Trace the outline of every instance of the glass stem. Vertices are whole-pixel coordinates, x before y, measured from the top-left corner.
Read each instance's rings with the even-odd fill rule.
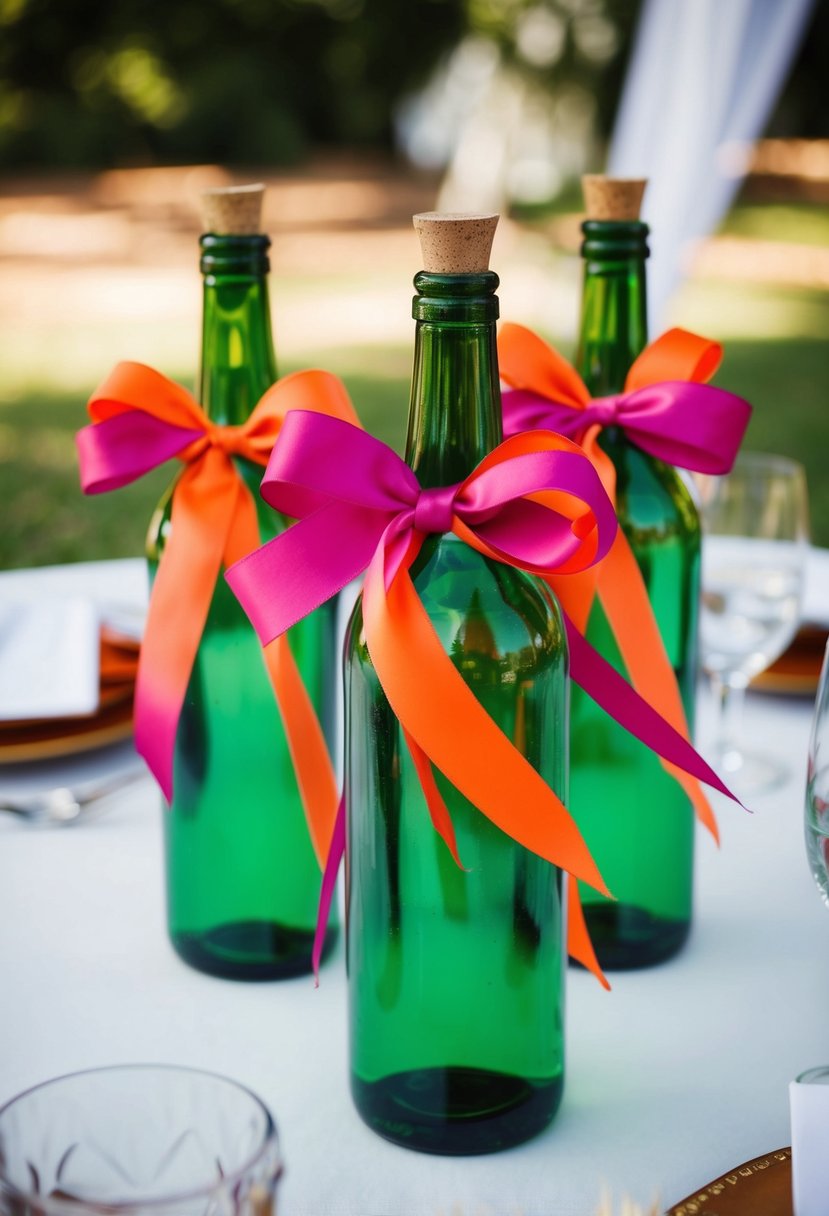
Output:
[[[715,748],[721,763],[727,771],[733,771],[740,767],[742,761],[741,750],[742,721],[745,696],[745,685],[736,685],[718,676],[712,676],[712,687],[716,701],[716,715]]]

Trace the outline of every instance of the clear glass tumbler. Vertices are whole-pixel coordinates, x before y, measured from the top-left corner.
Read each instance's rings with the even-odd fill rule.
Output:
[[[122,1065],[76,1073],[51,1080],[26,1091],[0,1107],[0,1215],[5,1216],[120,1216],[273,1216],[277,1183],[283,1169],[274,1120],[261,1100],[243,1086],[219,1075],[176,1066]]]

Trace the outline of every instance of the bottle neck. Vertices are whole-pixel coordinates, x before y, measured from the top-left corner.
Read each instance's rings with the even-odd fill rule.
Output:
[[[421,272],[413,280],[418,293],[413,299],[413,316],[416,322],[414,363],[405,458],[425,488],[462,481],[502,439],[501,407],[496,338],[498,276],[492,272],[462,275],[443,275]]]
[[[202,340],[198,398],[207,415],[219,425],[240,425],[244,423],[265,391],[277,378],[272,336],[268,289],[269,264],[267,255],[270,239],[265,235],[233,236],[206,234],[201,237],[201,270],[204,277]]]
[[[647,343],[647,306],[645,265],[648,254],[648,226],[639,221],[587,221],[581,226],[585,237],[581,252],[585,262],[580,331],[575,364],[592,395],[602,396],[622,391],[629,367]]]

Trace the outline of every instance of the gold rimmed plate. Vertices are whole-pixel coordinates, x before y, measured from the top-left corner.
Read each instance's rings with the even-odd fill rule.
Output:
[[[793,1216],[791,1153],[791,1147],[783,1147],[743,1163],[701,1187],[667,1211],[666,1216]]]

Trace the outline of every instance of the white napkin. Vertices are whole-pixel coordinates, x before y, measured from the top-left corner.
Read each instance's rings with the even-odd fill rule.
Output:
[[[829,1153],[827,1149],[827,1128],[829,1124],[829,1068],[817,1068],[805,1073],[789,1084],[791,1131],[793,1203],[795,1216],[826,1216],[829,1191]]]
[[[801,620],[805,623],[821,626],[829,626],[829,551],[812,548],[808,554]]]
[[[0,720],[43,719],[92,715],[97,710],[99,701],[100,627],[98,609],[88,598],[39,597],[28,601],[16,600],[0,601]]]

